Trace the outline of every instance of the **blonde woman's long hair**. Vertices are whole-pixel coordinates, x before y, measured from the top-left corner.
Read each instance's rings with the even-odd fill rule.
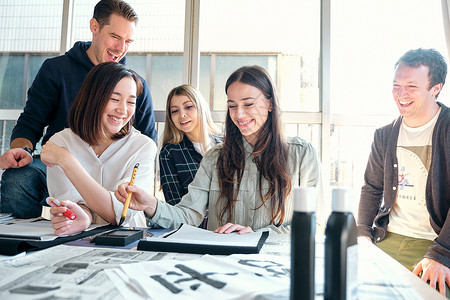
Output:
[[[213,122],[210,109],[208,104],[198,89],[192,85],[183,84],[172,89],[168,95],[166,105],[165,127],[163,134],[162,146],[169,144],[178,144],[184,139],[184,133],[175,126],[171,118],[171,112],[170,107],[173,96],[179,96],[184,95],[190,99],[197,110],[200,141],[205,151],[206,152],[211,146],[210,140],[212,136],[219,135],[220,131],[217,126]]]

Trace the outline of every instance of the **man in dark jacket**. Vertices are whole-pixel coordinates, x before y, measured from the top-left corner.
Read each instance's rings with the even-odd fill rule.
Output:
[[[67,114],[88,72],[97,64],[110,61],[125,64],[126,54],[130,45],[133,41],[134,31],[138,18],[132,7],[122,0],[102,0],[95,5],[93,17],[90,21],[90,29],[93,35],[92,42],[78,42],[64,55],[49,59],[44,62],[28,92],[28,98],[23,112],[20,116],[12,132],[10,150],[6,151],[0,158],[0,168],[5,170],[2,176],[1,187],[0,212],[8,212],[19,218],[29,218],[39,216],[48,193],[46,182],[46,168],[38,155],[32,156],[37,143],[43,135],[44,128],[48,127],[42,140],[43,146],[53,134],[67,127]],[[137,98],[134,126],[144,134],[156,141],[155,120],[152,101],[149,89],[145,81],[141,78],[143,85],[143,93]]]
[[[439,288],[441,294],[449,296],[448,287],[450,280],[450,109],[436,100],[445,82],[447,71],[447,65],[442,55],[433,49],[415,49],[404,54],[395,65],[395,72],[393,84],[393,96],[401,116],[391,124],[376,130],[371,152],[365,173],[365,183],[362,189],[358,214],[358,234],[375,242],[382,249],[432,286]]]

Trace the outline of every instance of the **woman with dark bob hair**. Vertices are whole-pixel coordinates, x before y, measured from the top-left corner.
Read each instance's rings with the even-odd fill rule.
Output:
[[[226,83],[225,90],[227,97],[228,110],[226,118],[224,142],[211,149],[202,160],[196,175],[189,187],[189,192],[182,198],[180,203],[174,206],[168,205],[136,186],[130,186],[126,183],[121,185],[115,193],[118,201],[124,201],[128,190],[133,192],[131,207],[144,211],[149,222],[168,228],[175,228],[182,223],[198,226],[203,219],[205,212],[209,208],[208,229],[221,233],[239,232],[244,233],[270,226],[282,227],[290,224],[293,210],[291,191],[293,186],[317,186],[320,181],[319,164],[316,153],[311,144],[297,137],[285,139],[280,119],[278,97],[273,83],[267,71],[259,66],[246,66],[240,68],[231,74]]]
[[[156,144],[149,138],[133,128],[136,98],[142,90],[142,83],[135,73],[122,64],[107,62],[95,66],[88,74],[69,112],[68,119],[69,127],[54,135],[43,147],[40,158],[47,166],[47,183],[50,196],[60,200],[63,207],[51,208],[53,226],[57,235],[76,233],[86,229],[92,223],[107,222],[111,224],[118,224],[124,205],[115,198],[114,191],[119,185],[130,180],[134,166],[139,162],[139,171],[135,181],[147,192],[151,193],[154,174],[154,162],[156,154]],[[125,222],[130,221],[130,225],[142,225],[137,221],[136,211],[129,210]],[[70,220],[62,214],[68,208],[78,216],[75,220]]]

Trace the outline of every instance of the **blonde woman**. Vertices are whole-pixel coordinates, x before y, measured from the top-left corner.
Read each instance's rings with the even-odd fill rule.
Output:
[[[209,106],[200,92],[195,86],[189,85],[181,85],[172,89],[169,94],[167,99],[165,125],[162,142],[162,147],[159,158],[160,168],[160,176],[161,186],[167,203],[174,205],[180,202],[182,196],[188,192],[188,186],[194,178],[204,154],[213,146],[220,142],[219,130],[213,122]]]

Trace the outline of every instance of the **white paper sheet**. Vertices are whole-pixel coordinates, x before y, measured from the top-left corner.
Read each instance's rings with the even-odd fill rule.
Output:
[[[212,296],[216,299],[252,299],[260,294],[272,293],[288,289],[290,276],[289,267],[289,260],[275,256],[263,255],[233,255],[225,257],[217,257],[205,255],[200,258],[184,262],[163,260],[156,262],[147,262],[130,265],[121,265],[121,269],[128,276],[128,281],[132,281],[134,285],[139,285],[141,290],[146,292],[141,296],[153,299],[172,299],[176,296],[180,299],[205,299]],[[130,299],[126,293],[122,292],[123,298]]]
[[[161,242],[187,243],[192,244],[192,243],[206,245],[218,245],[249,246],[253,246],[257,245],[260,238],[261,238],[262,232],[247,233],[243,235],[238,233],[222,234],[192,226],[183,224],[180,228],[172,232],[165,234],[166,237],[153,237],[147,238],[148,241]]]

